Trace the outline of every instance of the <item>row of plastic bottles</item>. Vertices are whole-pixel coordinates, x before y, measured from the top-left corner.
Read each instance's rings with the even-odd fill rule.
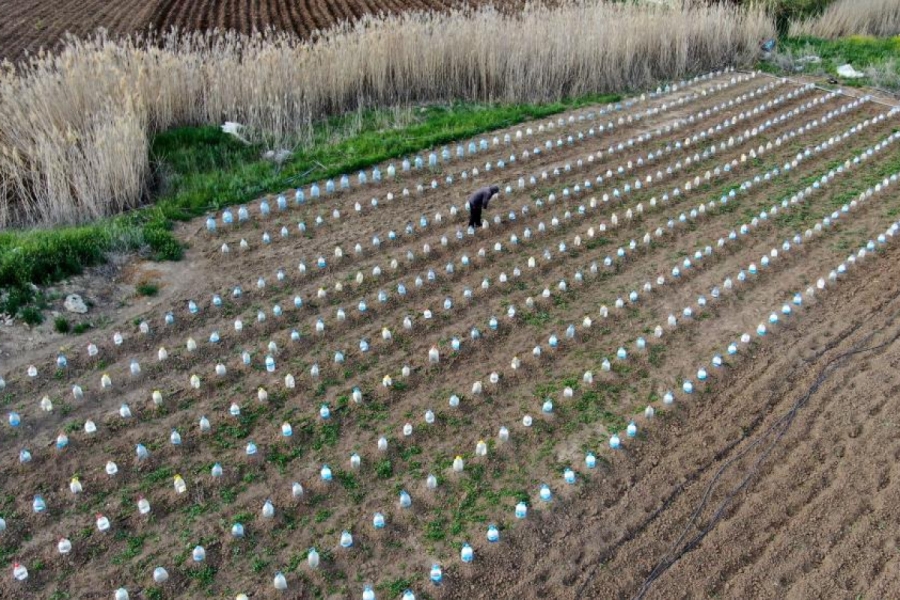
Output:
[[[811,88],[802,88],[785,96],[787,97],[793,97],[795,94]],[[320,267],[324,266],[324,260],[320,256],[319,263]],[[360,244],[357,244],[357,253],[360,253],[362,250]],[[620,174],[624,172],[624,168],[620,166],[618,170]],[[268,238],[268,234],[264,234],[264,242],[268,243],[267,236]],[[524,186],[524,180],[520,179],[520,188]],[[676,143],[676,148],[681,148],[681,143],[680,142]],[[586,188],[590,188],[590,183],[586,181],[585,184]],[[593,155],[588,157],[588,161],[592,163]],[[667,153],[671,151],[671,145],[666,148]],[[638,165],[642,165],[642,159],[638,158]],[[706,133],[707,132],[703,132],[700,136],[700,138],[705,137]],[[670,174],[673,172],[671,167],[666,171]],[[362,209],[357,202],[357,212]],[[287,236],[285,228],[283,228],[283,236]],[[568,189],[563,191],[564,195],[568,195]],[[545,171],[542,176],[545,180],[547,175]],[[451,209],[451,214],[455,213],[454,206]],[[242,240],[242,247],[246,246],[246,242]],[[787,118],[787,115],[782,115],[781,120]],[[532,184],[536,183],[535,182],[534,177],[531,177]],[[707,157],[708,151],[704,151],[704,157]],[[581,166],[582,162],[583,161],[579,160],[577,165]],[[553,172],[558,176],[558,168]],[[598,182],[602,182],[602,177],[598,177]],[[373,205],[377,205],[377,201],[373,199]],[[636,182],[637,187],[640,187],[640,181]],[[570,168],[569,166],[567,163],[566,168],[567,172]],[[757,130],[754,128],[754,135],[757,135]],[[716,129],[717,131],[721,129],[721,124]],[[618,190],[615,190],[614,195],[618,195]],[[756,113],[758,109],[754,109],[753,114],[757,114]],[[773,104],[771,101],[767,106],[772,106]],[[511,192],[511,188],[507,188],[507,192]],[[775,104],[777,104],[780,99],[776,99]],[[823,101],[824,99],[819,99],[815,102]],[[578,186],[576,185],[575,189],[578,193]],[[626,191],[629,191],[629,186],[626,186]],[[653,177],[648,177],[648,183],[652,178]],[[699,137],[695,135],[695,142]],[[629,170],[631,167],[631,163],[629,160]],[[427,225],[423,222],[422,227],[424,227]],[[611,176],[611,172],[608,171],[607,174]],[[805,108],[809,105],[805,105],[801,108]],[[736,122],[733,120],[728,123],[732,123]],[[832,96],[826,96],[825,98],[826,99]],[[642,137],[638,140],[642,140],[645,138]],[[680,168],[680,162],[677,166]],[[767,123],[767,126],[771,124],[772,123]],[[301,224],[301,228],[303,228],[303,224]],[[650,156],[652,158],[652,152]],[[691,161],[688,159],[688,163]],[[337,211],[334,212],[337,214]],[[421,219],[424,220],[424,217]],[[724,143],[723,146],[724,149]]]
[[[142,328],[145,328],[146,327],[146,323],[142,323]],[[116,343],[121,343],[120,341]]]
[[[463,262],[465,262],[464,260]]]
[[[133,373],[135,373],[139,372],[139,367],[133,363],[132,368]],[[197,311],[196,305],[194,305],[193,301],[189,304],[193,305],[189,308],[191,308],[191,312],[197,312]],[[142,328],[146,330],[147,326],[146,323],[142,323]]]
[[[57,447],[62,448],[66,446],[68,442],[66,436],[61,435],[57,442]],[[30,454],[27,450],[20,453],[20,460],[23,462],[27,462],[30,458]],[[19,423],[19,418],[17,414],[13,413],[10,416],[10,424],[15,426]],[[834,171],[828,174],[830,175],[823,178],[823,184],[829,182],[829,177],[833,177]],[[885,146],[887,142],[876,145],[874,151],[878,151]],[[873,152],[871,148],[867,153],[863,153],[862,157],[864,158],[867,156],[872,155]],[[92,429],[89,424],[93,423],[89,421],[86,425],[86,430],[90,433]],[[45,406],[45,410],[49,410],[44,403],[49,403],[49,400],[45,398],[41,405]],[[753,264],[750,268],[751,274],[756,270]],[[115,473],[115,468],[113,464],[110,475]],[[765,212],[763,212],[760,219],[765,220]],[[896,137],[894,136],[889,138],[888,142],[893,140]],[[763,264],[766,265],[766,256],[763,259]],[[672,324],[673,317],[670,317],[670,324]],[[776,209],[773,207],[772,211],[773,215]],[[855,126],[851,131],[858,130]],[[726,289],[728,286],[728,281],[726,281]],[[880,119],[876,119],[872,121],[875,122]],[[858,161],[854,161],[854,164],[858,163]],[[179,442],[173,441],[174,444]],[[839,166],[838,172],[840,172],[840,168]],[[722,242],[720,238],[720,246]],[[108,467],[108,473],[110,470]],[[620,350],[621,355],[622,350]],[[741,278],[739,275],[739,279]],[[883,117],[884,115],[880,116]]]
[[[461,144],[456,146],[456,157],[461,159],[466,153],[466,147],[469,155],[489,149],[488,139],[481,139],[477,145],[474,141],[467,145]],[[338,189],[348,189],[351,185],[350,177],[346,174],[339,177],[339,185],[330,180],[324,184],[326,192],[333,193]],[[400,166],[403,171],[409,171],[414,167],[419,170],[425,166],[425,160],[417,156],[412,163],[406,158]],[[731,81],[714,87],[717,92],[741,82],[756,77],[754,73],[735,77]],[[677,99],[671,106],[682,106],[707,95],[705,88],[701,93]],[[307,194],[298,188],[294,194],[297,205],[305,203]],[[597,116],[602,116],[611,112],[614,108],[605,108],[596,113],[588,112],[587,119],[592,120]],[[239,207],[237,221],[249,220],[249,213],[245,207]],[[357,183],[362,186],[369,182],[370,177],[362,171],[357,174]],[[309,197],[318,198],[321,194],[321,189],[318,183],[310,187]],[[439,155],[433,151],[428,157],[428,166],[433,167],[438,165]],[[287,209],[287,199],[283,194],[275,200],[279,210]],[[260,202],[260,212],[264,217],[271,212],[267,199]],[[234,224],[234,215],[229,209],[223,213],[223,223]],[[449,162],[453,155],[446,146],[440,154],[440,160]],[[684,85],[691,85],[719,75],[711,73],[693,80]],[[376,167],[372,170],[371,179],[378,182],[382,179],[380,170]],[[672,108],[664,103],[661,108],[647,111],[648,116]],[[558,122],[561,126],[567,124],[574,124],[577,120],[571,115],[568,121],[560,118]],[[397,168],[392,164],[387,167],[388,177],[395,177]],[[627,118],[628,123],[639,121],[642,115],[638,113]],[[503,140],[505,144],[512,143],[513,137],[506,133]],[[515,135],[516,140],[523,139],[523,130],[518,130]],[[529,137],[534,134],[532,128],[527,128],[524,135]],[[500,144],[500,139],[494,136],[493,143],[494,148]],[[538,133],[544,133],[545,126],[541,125],[538,129]],[[551,121],[545,129],[552,130],[553,122]],[[619,118],[619,124],[624,124],[627,119]],[[614,110],[621,110],[621,104],[616,104]],[[584,121],[584,115],[580,115],[577,122]],[[654,98],[666,92],[649,95]],[[630,106],[635,101],[628,101],[625,106]],[[643,95],[640,99],[645,101],[647,96]],[[614,124],[610,122],[609,127],[611,130]]]
[[[520,187],[524,187],[524,180],[520,180]],[[506,191],[509,193],[512,191],[512,188],[508,186]],[[377,206],[377,201],[373,199],[373,206]],[[774,81],[773,83],[767,84],[767,87],[775,85]],[[358,202],[357,205],[357,213],[362,208],[358,206]],[[264,234],[264,242],[266,242],[267,243],[265,238],[269,235],[268,234]],[[646,134],[646,139],[649,139],[650,135],[650,133]],[[283,230],[283,236],[286,235],[286,231],[284,227]],[[589,162],[591,162],[593,158],[592,154],[590,158],[589,156]],[[388,198],[390,201],[392,194],[388,194]],[[640,139],[642,142],[645,138],[643,135]],[[587,181],[585,186],[590,187],[590,185]],[[305,228],[302,223],[301,225],[301,229],[305,229]],[[602,178],[598,178],[598,182],[602,181]],[[242,247],[246,245],[242,240]],[[546,171],[543,175],[544,178],[546,178]],[[533,184],[534,182],[534,177],[531,178],[532,182]],[[705,136],[707,132],[705,132],[701,135]],[[680,141],[676,146],[680,147]],[[629,146],[633,143],[629,142],[628,146]],[[580,165],[582,161],[578,161],[579,165]],[[566,170],[569,170],[568,164]],[[622,168],[620,167],[619,171],[622,171]],[[556,170],[557,174],[558,174],[558,169]],[[724,106],[724,102],[722,106],[723,108]],[[576,186],[576,190],[577,188],[579,186]],[[611,147],[611,151],[613,150]],[[669,148],[670,152],[671,148]],[[639,182],[638,185],[640,185]]]
[[[847,270],[846,265],[860,261],[893,238],[900,230],[900,220],[891,224],[889,228],[874,241],[869,241],[828,275],[831,282],[838,278],[831,276],[843,266],[843,273]],[[14,563],[13,568],[13,578],[18,581],[26,581],[29,575],[27,568],[20,563]],[[170,576],[164,567],[156,567],[153,572],[153,581],[158,584],[164,584]],[[474,561],[474,551],[468,543],[464,543],[460,553],[461,562],[468,563]],[[435,584],[442,584],[443,577],[440,565],[434,564],[430,572],[430,579]],[[487,538],[491,544],[500,540],[499,531],[495,525],[488,525]],[[196,563],[205,560],[206,552],[202,546],[196,546],[192,552],[192,557]],[[540,489],[539,498],[544,502],[552,502],[552,492],[545,483]],[[318,554],[314,548],[308,552],[308,564],[313,568],[318,568],[320,559]],[[516,505],[514,514],[517,519],[524,519],[527,515],[527,506],[523,501]],[[64,538],[57,543],[60,554],[68,554],[72,548],[70,541]],[[279,572],[274,579],[276,589],[287,589],[286,578]],[[347,548],[352,546],[352,536],[346,531],[341,534],[341,546]],[[97,515],[97,527],[102,531],[109,529],[109,524],[105,517]],[[571,469],[567,469],[563,475],[567,483],[574,483],[575,475]],[[115,598],[119,600],[128,598],[128,591],[121,588],[115,592]],[[883,189],[897,181],[896,174],[879,184]],[[637,430],[636,425],[632,421],[626,431],[629,437],[635,437]],[[364,598],[375,598],[371,586],[365,586],[364,591]],[[383,527],[383,515],[376,514],[374,521],[376,528]],[[596,459],[589,453],[586,458],[587,467],[593,468]],[[609,445],[614,448],[619,447],[618,436],[613,436]],[[653,416],[653,407],[648,405],[646,414],[649,418]],[[872,188],[862,195],[868,197],[877,192]],[[817,287],[823,290],[825,278],[820,278]],[[0,518],[0,532],[6,529],[6,523]],[[815,294],[813,287],[806,291],[808,295]],[[409,598],[412,592],[404,592],[404,598]],[[797,300],[798,294],[793,297],[794,304],[800,304]],[[36,507],[41,506],[36,496]]]
[[[544,177],[546,177],[546,173],[545,172]],[[768,85],[773,85],[771,84],[770,84]]]
[[[811,286],[806,291],[807,297],[813,297],[817,290],[824,290],[828,282],[834,282],[841,275],[847,271],[847,264],[851,265],[869,255],[888,242],[900,229],[900,222],[895,222],[874,240],[870,240],[855,253],[850,255],[847,260],[829,273],[828,278],[818,278],[815,287]],[[838,210],[821,220],[811,229],[807,230],[805,237],[809,237],[822,231],[872,197],[896,184],[900,178],[900,174],[894,173],[860,194],[857,198],[845,204]],[[794,307],[800,307],[803,303],[803,294],[794,293],[790,303],[784,303],[778,311],[773,311],[767,319],[768,323],[760,323],[756,329],[757,338],[766,336],[772,326],[780,324],[784,318],[789,317],[794,313]],[[894,141],[900,139],[900,135],[896,132],[864,152],[852,161],[847,161],[843,167],[848,168],[853,164],[860,164],[865,157],[869,157],[882,150]],[[682,392],[689,396],[695,391],[695,384],[689,379],[684,379],[681,385]],[[803,192],[794,195],[788,202],[794,205],[815,189],[811,185]],[[709,373],[705,367],[700,367],[695,375],[701,383],[708,381]],[[721,368],[724,364],[724,359],[721,354],[715,354],[709,363],[715,368]],[[839,171],[833,168],[829,173],[822,177],[821,182],[823,186],[830,182]],[[731,356],[738,354],[738,344],[733,342],[727,346],[726,355]],[[620,447],[621,441],[617,435],[613,435],[610,440],[610,447],[616,449]],[[674,400],[673,392],[667,391],[663,400],[664,404],[671,404]],[[745,333],[740,336],[740,343],[749,344],[752,340],[751,334]],[[656,412],[652,406],[648,406],[645,412],[646,418],[652,418]],[[632,429],[633,422],[628,429],[629,437],[633,437],[632,433],[636,434],[636,426]],[[789,250],[790,246],[782,246],[785,252]],[[777,256],[775,249],[770,255]]]

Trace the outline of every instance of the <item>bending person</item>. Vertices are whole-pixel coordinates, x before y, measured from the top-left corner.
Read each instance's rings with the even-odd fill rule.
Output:
[[[482,227],[482,219],[481,214],[483,209],[487,209],[490,201],[493,197],[499,193],[499,186],[493,185],[478,189],[469,197],[468,202],[470,212],[469,227],[478,228]]]

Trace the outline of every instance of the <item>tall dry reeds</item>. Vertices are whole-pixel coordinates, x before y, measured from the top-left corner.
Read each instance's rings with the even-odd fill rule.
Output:
[[[84,221],[136,205],[142,198],[149,169],[147,150],[152,133],[181,124],[217,124],[225,120],[242,122],[257,140],[273,143],[298,137],[320,118],[365,107],[403,106],[419,102],[455,100],[538,102],[587,93],[641,88],[719,66],[748,64],[756,55],[760,40],[773,36],[773,25],[761,9],[742,9],[727,5],[696,4],[678,8],[593,1],[569,3],[553,8],[534,5],[515,15],[504,15],[489,8],[448,14],[409,14],[362,21],[328,32],[314,42],[302,42],[288,35],[168,34],[161,39],[70,39],[59,55],[43,55],[0,74],[0,226]]]
[[[791,36],[805,35],[832,39],[849,35],[893,36],[900,35],[900,0],[838,0],[828,6],[822,14],[816,17],[793,23],[790,29]]]

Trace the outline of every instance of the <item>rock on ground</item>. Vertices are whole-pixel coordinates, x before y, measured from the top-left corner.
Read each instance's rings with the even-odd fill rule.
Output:
[[[64,306],[67,311],[80,314],[88,313],[88,308],[79,294],[69,294],[64,301]]]

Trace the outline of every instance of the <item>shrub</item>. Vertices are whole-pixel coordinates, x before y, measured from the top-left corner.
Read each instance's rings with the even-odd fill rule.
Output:
[[[19,311],[19,316],[24,322],[30,326],[35,326],[43,323],[44,319],[41,310],[34,306],[28,306]]]
[[[159,290],[159,286],[155,282],[147,281],[141,281],[136,287],[136,291],[138,295],[146,297],[151,297],[156,296]]]
[[[71,325],[67,318],[60,316],[55,318],[54,323],[54,327],[55,331],[59,333],[64,334],[70,333],[71,329]]]
[[[73,326],[72,330],[72,334],[79,335],[89,330],[92,326],[89,322],[82,322]]]

